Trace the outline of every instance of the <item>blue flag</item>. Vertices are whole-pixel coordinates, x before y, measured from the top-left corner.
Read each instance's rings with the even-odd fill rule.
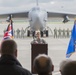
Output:
[[[72,30],[71,37],[68,47],[66,54],[67,59],[69,57],[70,57],[73,52],[75,52],[76,39],[76,23],[75,23]]]

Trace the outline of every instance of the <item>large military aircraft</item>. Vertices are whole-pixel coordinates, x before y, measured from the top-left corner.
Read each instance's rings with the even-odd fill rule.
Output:
[[[35,31],[40,30],[41,34],[42,37],[45,32],[46,36],[48,36],[48,31],[46,27],[47,16],[47,12],[39,7],[38,6],[33,8],[29,11],[28,17],[29,16],[30,30],[28,30],[28,37],[29,35],[32,31],[34,36],[35,32]]]
[[[48,11],[43,9],[38,6],[38,2],[37,5],[37,6],[32,8],[31,10],[23,12],[11,12],[3,14],[0,14],[1,16],[5,16],[12,15],[12,17],[28,17],[29,19],[29,24],[30,24],[27,28],[27,36],[29,37],[31,33],[33,37],[34,35],[35,37],[35,32],[38,30],[40,30],[41,34],[42,38],[45,33],[48,38],[48,29],[46,24],[48,17],[62,17],[63,19],[63,23],[65,23],[69,21],[70,21],[68,17],[69,16],[70,17],[74,17],[76,14],[72,13],[62,12],[58,11],[60,12],[55,11],[57,12]]]

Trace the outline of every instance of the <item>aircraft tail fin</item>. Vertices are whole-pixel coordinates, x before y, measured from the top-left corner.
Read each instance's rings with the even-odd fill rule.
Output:
[[[39,5],[38,2],[38,0],[36,0],[37,7]]]

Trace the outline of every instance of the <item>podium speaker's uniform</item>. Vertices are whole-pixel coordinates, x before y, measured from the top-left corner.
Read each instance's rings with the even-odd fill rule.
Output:
[[[35,73],[35,71],[33,69],[33,61],[35,57],[39,54],[48,54],[48,44],[31,44],[31,71],[34,75]]]

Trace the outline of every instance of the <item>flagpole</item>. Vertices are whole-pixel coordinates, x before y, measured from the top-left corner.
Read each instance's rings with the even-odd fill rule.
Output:
[[[12,37],[13,35],[13,26],[12,15],[10,15],[10,23],[12,27]]]

